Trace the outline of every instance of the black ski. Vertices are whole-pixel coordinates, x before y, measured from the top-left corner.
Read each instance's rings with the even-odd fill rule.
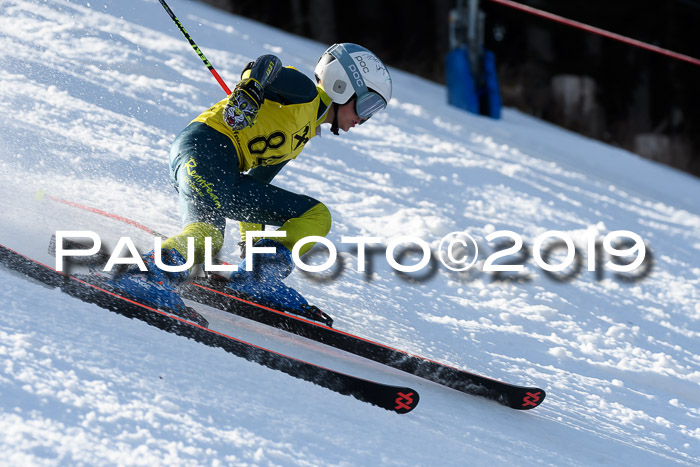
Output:
[[[183,297],[198,302],[265,324],[278,328],[386,365],[471,395],[481,396],[518,410],[529,410],[541,404],[547,394],[543,389],[536,387],[514,385],[465,371],[399,350],[365,338],[335,329],[291,313],[263,306],[241,297],[225,287],[226,280],[217,276],[211,276],[207,279],[197,278],[182,288],[180,292]]]
[[[315,341],[340,349],[468,394],[487,398],[514,409],[525,410],[534,408],[542,403],[546,395],[545,390],[538,387],[514,385],[443,364],[355,335],[331,328],[332,319],[315,307],[310,307],[322,314],[299,315],[299,311],[274,308],[256,303],[246,296],[225,288],[226,280],[211,274],[208,278],[198,278],[181,288],[180,293],[185,298],[308,338]],[[95,266],[106,263],[109,255],[102,253],[93,256],[70,258],[77,263]],[[64,247],[79,250],[88,247],[72,240],[64,239]],[[51,238],[49,249],[50,254],[55,254],[55,238]]]
[[[58,287],[64,292],[85,302],[94,304],[127,317],[139,319],[157,328],[179,335],[187,337],[209,346],[221,348],[235,355],[340,393],[400,414],[407,413],[414,409],[419,401],[419,394],[414,389],[387,385],[338,372],[251,344],[209,329],[201,325],[168,311],[155,309],[128,299],[94,284],[63,273],[0,244],[0,262],[11,269],[51,287]]]

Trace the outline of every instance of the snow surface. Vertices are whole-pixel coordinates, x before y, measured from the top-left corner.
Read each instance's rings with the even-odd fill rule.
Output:
[[[336,327],[477,373],[515,383],[543,386],[549,394],[542,406],[527,412],[515,411],[211,309],[202,309],[216,329],[353,374],[417,388],[423,397],[415,412],[397,415],[76,300],[0,268],[0,464],[15,465],[699,465],[700,454],[700,180],[507,109],[501,122],[479,117],[446,106],[445,88],[393,68],[394,96],[388,110],[347,134],[313,139],[299,159],[288,165],[275,182],[325,201],[335,218],[331,238],[347,265],[337,276],[321,282],[296,272],[288,281],[336,318]],[[196,114],[221,98],[223,93],[157,1],[0,0],[0,242],[53,265],[45,249],[54,230],[91,229],[111,238],[130,234],[146,249],[151,238],[133,227],[35,196],[36,190],[125,216],[169,235],[180,231],[176,196],[168,181],[167,154],[170,141]],[[263,53],[272,53],[311,76],[315,61],[327,45],[302,39],[192,1],[169,0],[171,7],[228,84],[234,85],[243,65]],[[444,234],[466,230],[484,247],[478,265],[467,274],[452,274],[440,265],[435,274],[408,281],[391,270],[379,249],[368,273],[357,272],[357,258],[340,236],[417,236],[436,248]],[[585,267],[568,282],[551,280],[530,258],[518,281],[498,281],[483,269],[484,260],[497,246],[483,240],[487,234],[504,229],[521,234],[528,246],[545,230],[565,231],[577,244]],[[649,276],[626,282],[608,270],[587,271],[586,235],[600,239],[615,229],[640,234],[654,258]],[[235,262],[236,225],[231,223],[223,256]]]

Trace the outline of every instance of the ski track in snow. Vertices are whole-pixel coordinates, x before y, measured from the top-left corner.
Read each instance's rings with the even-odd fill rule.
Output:
[[[693,465],[700,464],[700,186],[699,180],[507,109],[501,122],[473,116],[446,106],[444,87],[393,69],[394,97],[387,111],[336,139],[327,130],[278,176],[276,184],[321,199],[332,211],[334,223],[330,236],[346,265],[334,280],[319,282],[296,272],[288,281],[334,316],[336,327],[481,374],[515,383],[541,385],[549,392],[545,403],[533,411],[521,413],[405,376],[423,396],[415,413],[397,416],[274,371],[82,303],[0,269],[4,286],[0,298],[0,462],[8,465],[103,464],[184,465],[426,465],[430,464]],[[169,184],[167,154],[171,139],[198,113],[224,95],[157,1],[1,0],[0,5],[0,207],[2,243],[49,261],[44,243],[55,229],[89,225],[113,234],[136,235],[147,250],[149,238],[79,210],[33,199],[35,190],[126,216],[166,234],[179,232],[178,200]],[[530,258],[518,281],[498,282],[478,267],[466,274],[450,274],[441,267],[433,277],[411,282],[393,273],[378,249],[367,274],[357,271],[357,258],[341,236],[418,236],[435,248],[446,233],[465,230],[480,240],[497,229],[520,233],[528,246],[547,229],[567,232],[582,252],[584,270],[569,282],[551,280]],[[274,53],[309,76],[325,45],[302,39],[194,2],[171,0],[170,5],[230,87],[246,62],[264,53]],[[629,284],[606,270],[601,278],[586,270],[586,237],[593,232],[599,239],[614,230],[630,230],[644,238],[653,258],[650,276]],[[234,261],[237,226],[231,222],[224,252]],[[479,267],[494,247],[483,241]],[[401,378],[376,371],[376,378]]]

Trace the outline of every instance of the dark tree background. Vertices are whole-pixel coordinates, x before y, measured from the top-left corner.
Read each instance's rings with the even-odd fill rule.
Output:
[[[486,14],[485,46],[495,52],[504,104],[584,134],[700,176],[700,67],[637,48],[482,0],[481,7]],[[449,50],[448,15],[457,0],[420,1],[376,0],[333,1],[329,0],[204,0],[210,4],[284,30],[329,44],[337,42],[356,42],[372,50],[389,65],[444,84],[444,57]],[[516,0],[521,3],[700,59],[700,0]]]

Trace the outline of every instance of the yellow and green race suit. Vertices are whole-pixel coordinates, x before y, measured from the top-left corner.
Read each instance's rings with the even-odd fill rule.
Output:
[[[264,89],[264,101],[261,106],[255,124],[238,131],[232,130],[224,121],[223,114],[228,98],[220,101],[194,119],[176,138],[171,147],[170,160],[171,179],[179,193],[181,214],[184,228],[182,232],[164,242],[164,248],[175,248],[187,259],[187,237],[195,237],[195,262],[203,262],[204,238],[211,236],[215,252],[222,247],[226,219],[241,221],[242,236],[247,230],[258,229],[261,224],[280,226],[279,230],[286,232],[287,238],[274,238],[291,250],[298,240],[311,235],[325,236],[331,228],[330,212],[322,203],[310,197],[284,190],[269,183],[287,162],[297,157],[311,138],[317,135],[317,128],[326,117],[331,101],[324,91],[305,75],[293,68],[282,68],[276,76]],[[266,68],[270,56],[262,56],[244,72],[243,77],[258,70]],[[302,254],[312,247],[311,243],[300,250]]]

